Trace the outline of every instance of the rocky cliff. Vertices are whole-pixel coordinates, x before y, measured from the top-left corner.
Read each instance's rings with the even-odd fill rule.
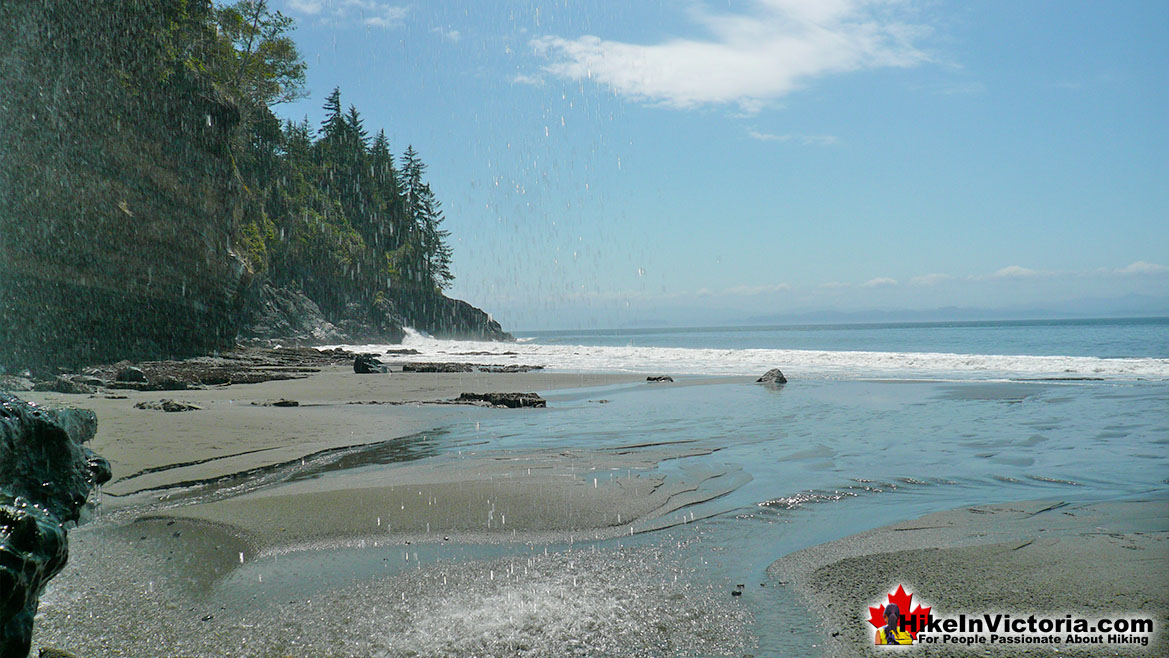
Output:
[[[296,338],[303,343],[401,340],[404,324],[441,336],[500,340],[511,338],[481,310],[438,294],[398,299],[388,296],[332,310],[327,318],[300,292],[264,285],[239,244],[241,218],[253,193],[244,185],[234,155],[245,141],[237,103],[199,67],[194,51],[215,40],[210,1],[135,0],[124,3],[47,0],[6,0],[0,3],[0,246],[0,371],[27,368],[46,371],[52,367],[193,355],[230,347],[237,339]]]
[[[112,4],[31,0],[9,0],[0,4],[0,153],[0,344],[5,346],[0,363],[31,367],[199,352],[229,345],[233,341],[246,265],[232,251],[231,234],[239,204],[227,143],[239,116],[232,104],[198,79],[165,69],[140,33],[160,29],[157,25],[130,23]],[[161,6],[148,14],[162,22],[167,17]],[[165,86],[140,84],[167,75]]]

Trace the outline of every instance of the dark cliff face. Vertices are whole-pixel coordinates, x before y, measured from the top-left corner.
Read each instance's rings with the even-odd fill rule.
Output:
[[[136,0],[139,22],[144,12],[158,20],[132,26],[115,3],[7,0],[0,9],[0,137],[0,345],[0,367],[34,367],[196,353],[228,345],[234,338],[244,263],[233,254],[230,239],[240,203],[228,146],[239,113],[206,82],[161,68],[151,69],[151,37],[176,3]]]

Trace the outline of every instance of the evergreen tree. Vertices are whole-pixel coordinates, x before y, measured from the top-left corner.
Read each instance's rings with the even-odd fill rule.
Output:
[[[420,204],[422,213],[420,230],[422,250],[425,256],[424,271],[424,280],[428,288],[432,288],[437,292],[448,287],[455,277],[450,270],[451,259],[453,251],[446,241],[451,232],[440,228],[444,219],[440,203],[436,198],[428,184],[424,184],[421,194]]]

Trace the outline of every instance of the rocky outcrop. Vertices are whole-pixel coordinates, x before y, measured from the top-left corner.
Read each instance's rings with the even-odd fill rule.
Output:
[[[659,375],[657,376],[647,376],[645,380],[649,383],[671,383],[675,381],[671,376],[665,375]]]
[[[263,282],[249,299],[245,321],[240,334],[240,340],[246,344],[265,345],[271,343],[302,346],[322,344],[350,343],[349,337],[325,318],[318,305],[299,291],[276,287]]]
[[[317,304],[302,292],[293,289],[277,287],[264,281],[247,297],[245,319],[239,337],[243,344],[255,346],[306,346],[347,343],[374,343],[393,344],[400,343],[405,337],[404,320],[392,302],[380,297],[371,304],[352,302],[345,305],[335,322],[331,322]]]
[[[111,475],[108,462],[84,446],[96,431],[97,422],[93,412],[81,410],[53,410],[25,402],[7,393],[0,393],[0,658],[24,658],[28,654],[39,597],[47,582],[65,566],[68,554],[64,523],[77,520],[92,488],[109,480]]]
[[[777,386],[785,384],[788,381],[779,368],[775,368],[768,371],[755,382],[773,386]]]
[[[462,300],[453,299],[440,295],[431,295],[420,298],[402,299],[395,300],[397,307],[410,326],[439,338],[500,341],[515,341],[514,336],[502,330],[500,324],[483,311]]]

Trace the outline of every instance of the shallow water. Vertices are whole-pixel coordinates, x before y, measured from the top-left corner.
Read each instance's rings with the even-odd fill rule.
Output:
[[[501,545],[358,543],[279,555],[251,556],[200,596],[180,595],[166,585],[167,564],[126,566],[114,589],[158,611],[140,634],[132,609],[104,608],[95,622],[88,588],[111,584],[97,565],[126,562],[133,549],[101,534],[102,522],[80,530],[73,568],[49,589],[42,612],[41,638],[95,648],[86,655],[142,651],[166,634],[193,655],[215,655],[245,641],[249,655],[310,655],[331,646],[339,655],[400,655],[408,649],[423,655],[670,655],[815,654],[818,635],[806,631],[809,619],[784,588],[766,577],[766,566],[786,553],[878,526],[957,506],[1027,499],[1094,500],[1143,496],[1169,489],[1169,386],[1156,382],[984,382],[805,380],[774,389],[739,379],[680,378],[674,385],[643,384],[547,393],[549,410],[489,413],[325,464],[307,464],[281,478],[341,477],[351,470],[392,469],[401,461],[466,449],[526,450],[556,448],[599,449],[646,443],[685,442],[714,450],[710,454],[662,462],[663,472],[717,468],[745,474],[742,486],[720,498],[668,514],[665,529],[607,541],[552,545],[506,544]],[[741,583],[743,596],[730,594]]]

